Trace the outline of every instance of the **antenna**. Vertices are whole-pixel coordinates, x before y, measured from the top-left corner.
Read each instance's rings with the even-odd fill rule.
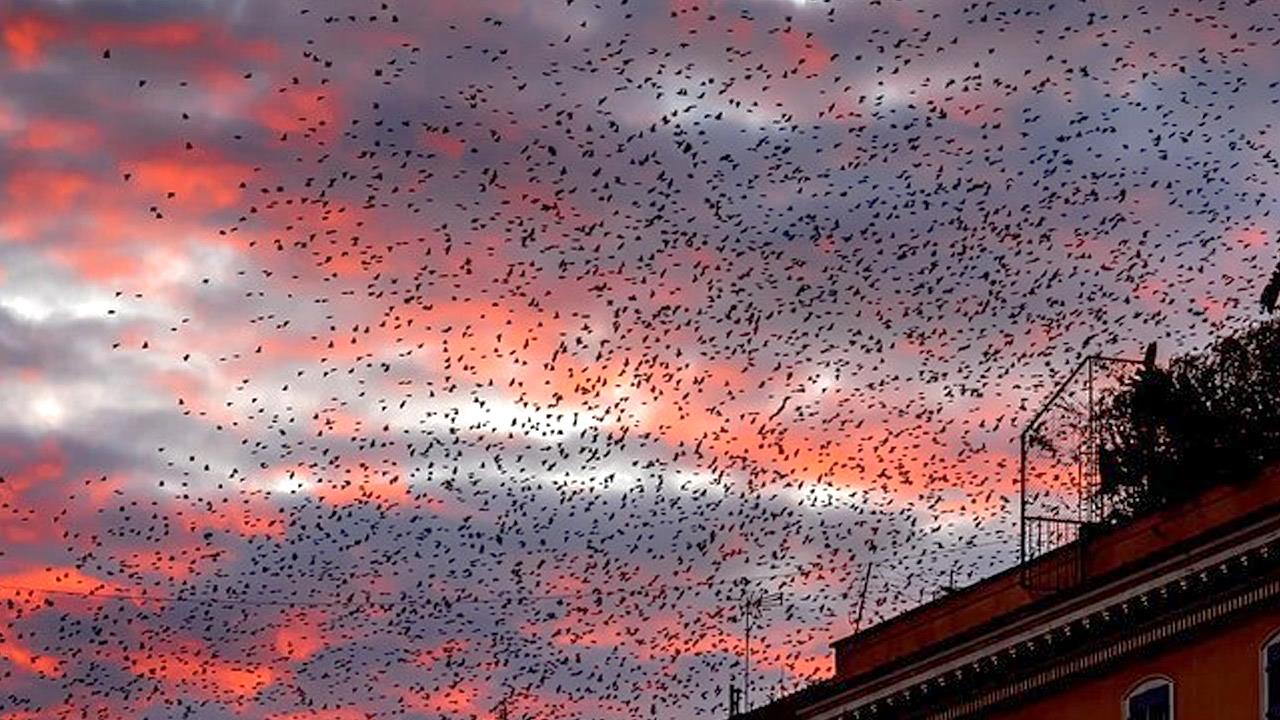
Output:
[[[856,617],[850,619],[854,633],[858,632],[861,626],[864,614],[871,576],[875,565],[874,561],[869,561],[863,579],[863,586],[860,592]]]
[[[744,711],[750,711],[750,690],[751,686],[750,663],[751,654],[750,641],[753,615],[759,617],[764,610],[776,608],[782,606],[783,596],[782,592],[753,591],[748,585],[744,590],[740,606],[744,622],[744,663],[743,667],[744,685],[742,694]]]

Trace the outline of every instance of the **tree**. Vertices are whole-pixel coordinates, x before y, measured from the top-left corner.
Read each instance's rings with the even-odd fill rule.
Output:
[[[1110,521],[1121,521],[1189,497],[1217,484],[1248,481],[1270,463],[1280,462],[1280,318],[1254,326],[1237,336],[1224,338],[1205,353],[1176,358],[1164,369],[1149,363],[1105,404],[1098,420],[1101,441],[1098,456],[1101,490],[1114,509]]]
[[[1278,264],[1271,276],[1263,291],[1261,298],[1261,303],[1264,310],[1269,313],[1275,313],[1280,307],[1280,264]]]

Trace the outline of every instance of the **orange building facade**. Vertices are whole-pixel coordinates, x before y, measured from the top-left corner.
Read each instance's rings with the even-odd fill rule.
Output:
[[[1280,720],[1280,470],[1278,466],[1247,483],[1212,489],[1192,501],[1105,531],[1088,532],[1071,544],[835,643],[835,676],[739,717],[748,720],[1023,720],[1051,718],[1094,720]]]

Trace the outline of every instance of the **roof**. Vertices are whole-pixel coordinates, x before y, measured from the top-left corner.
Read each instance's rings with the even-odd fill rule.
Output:
[[[966,649],[992,640],[1016,626],[1067,613],[1101,593],[1113,593],[1146,580],[1215,542],[1230,542],[1229,534],[1269,516],[1280,517],[1280,464],[1245,483],[1215,487],[1190,500],[1118,526],[1088,533],[1083,543],[1077,541],[1020,566],[1015,567],[833,643],[836,656],[836,675],[746,716],[759,719],[791,716],[793,709],[852,688],[873,687],[886,678],[923,673]],[[1058,572],[1065,564],[1078,565],[1076,584],[1054,593],[1029,592],[1023,579],[1041,572]]]

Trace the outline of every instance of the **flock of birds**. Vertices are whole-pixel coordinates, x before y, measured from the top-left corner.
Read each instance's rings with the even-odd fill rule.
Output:
[[[35,584],[21,557],[0,554],[0,717],[683,718],[723,716],[729,682],[742,683],[743,596],[765,590],[784,598],[751,629],[754,704],[829,673],[826,643],[1016,560],[1016,431],[1067,369],[1086,353],[1131,354],[1154,340],[1187,351],[1276,307],[1280,288],[1270,195],[1280,170],[1272,148],[1280,17],[1268,3],[708,0],[368,4],[304,0],[245,4],[227,32],[268,36],[282,48],[274,65],[246,57],[204,57],[227,71],[215,92],[183,63],[152,63],[129,47],[94,48],[91,72],[128,86],[136,106],[173,123],[172,154],[198,174],[212,152],[246,169],[225,188],[236,201],[210,208],[186,186],[145,189],[147,214],[160,226],[196,216],[233,263],[201,274],[164,328],[113,343],[118,363],[153,363],[183,377],[154,467],[122,483],[105,474],[71,482],[55,517],[63,576]],[[267,108],[254,121],[211,119],[207,101],[219,93],[261,95]],[[147,303],[146,291],[121,286],[114,313]],[[147,170],[123,160],[115,183],[137,188]]]

